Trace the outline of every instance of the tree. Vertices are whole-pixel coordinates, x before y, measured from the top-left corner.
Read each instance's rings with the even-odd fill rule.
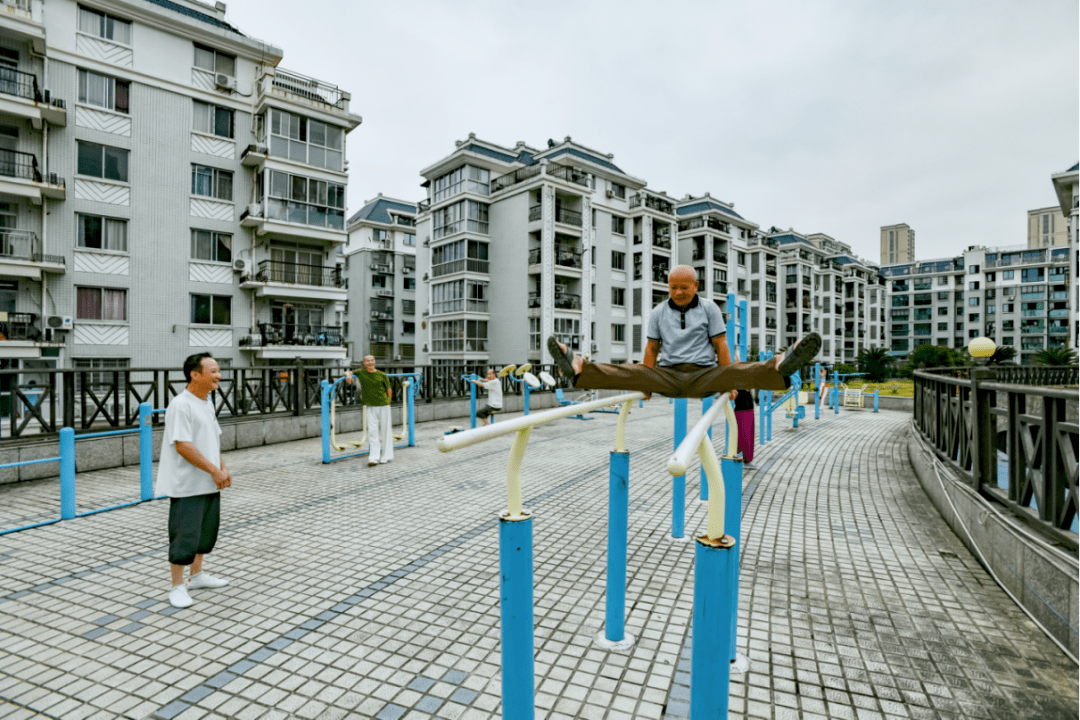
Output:
[[[1016,354],[1015,348],[1008,346],[998,346],[995,350],[993,356],[989,359],[988,364],[995,365],[1008,364],[1012,364],[1015,358]]]
[[[865,348],[860,353],[858,359],[859,371],[865,374],[865,379],[871,382],[881,382],[885,380],[887,375],[887,368],[889,356],[885,348],[881,347]]]
[[[955,350],[944,346],[922,345],[915,348],[909,357],[909,364],[913,369],[943,367],[960,366],[966,364],[964,356]]]
[[[1065,347],[1054,347],[1039,352],[1034,355],[1032,359],[1034,364],[1049,366],[1063,366],[1074,365],[1077,363],[1076,354],[1072,349]]]

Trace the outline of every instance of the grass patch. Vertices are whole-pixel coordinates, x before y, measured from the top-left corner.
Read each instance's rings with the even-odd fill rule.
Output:
[[[914,397],[914,379],[899,379],[897,380],[889,380],[879,383],[865,383],[866,388],[865,392],[872,393],[878,388],[880,397]],[[849,388],[854,388],[861,387],[864,383],[860,382],[858,378],[853,378],[851,382],[847,383]],[[813,389],[811,384],[804,384],[802,389],[807,390]]]

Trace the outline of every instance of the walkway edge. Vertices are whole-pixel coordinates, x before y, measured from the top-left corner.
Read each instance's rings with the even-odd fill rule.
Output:
[[[996,512],[989,502],[946,472],[937,473],[931,460],[933,450],[914,432],[909,432],[908,449],[910,461],[921,486],[946,522],[963,543],[990,572],[1026,613],[1040,624],[1043,631],[1063,649],[1073,662],[1077,662],[1080,592],[1077,563],[1075,559],[1041,546],[1006,515]]]

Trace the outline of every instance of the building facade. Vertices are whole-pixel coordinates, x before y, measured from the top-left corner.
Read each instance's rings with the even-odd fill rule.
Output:
[[[348,221],[348,241],[343,250],[345,275],[348,299],[344,333],[350,359],[355,363],[369,353],[380,365],[389,363],[411,365],[416,362],[419,314],[416,308],[417,271],[415,222],[416,204],[380,196],[366,203]]]
[[[896,225],[884,226],[880,228],[880,262],[882,266],[915,261],[915,231],[906,224],[902,223]]]
[[[1027,247],[1032,249],[1047,247],[1067,247],[1069,243],[1069,227],[1068,218],[1058,206],[1027,211],[1028,221]]]
[[[1069,237],[1069,261],[1067,275],[1071,277],[1069,310],[1070,346],[1073,350],[1080,351],[1080,320],[1077,313],[1080,302],[1080,214],[1080,164],[1075,164],[1068,170],[1055,174],[1051,177],[1058,200],[1058,206],[1062,213],[1066,217]]]
[[[345,243],[346,135],[362,121],[349,111],[349,94],[330,84],[283,70],[281,49],[242,34],[225,20],[225,7],[186,0],[100,0],[86,5],[69,0],[2,0],[0,12],[0,209],[5,251],[0,261],[4,332],[0,352],[5,367],[79,367],[84,368],[175,367],[191,352],[211,350],[226,366],[340,362],[346,355],[340,328],[345,296],[336,250]]]

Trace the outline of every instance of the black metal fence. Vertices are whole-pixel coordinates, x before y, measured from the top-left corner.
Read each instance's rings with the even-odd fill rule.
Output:
[[[4,438],[36,436],[58,433],[61,427],[73,427],[78,432],[105,427],[118,428],[137,427],[140,403],[149,401],[156,408],[167,408],[172,398],[184,390],[187,384],[181,369],[130,369],[101,370],[45,369],[0,371],[0,394],[4,401],[6,426],[0,432]],[[343,368],[313,368],[302,365],[224,369],[218,389],[211,394],[217,416],[223,422],[261,415],[301,415],[319,413],[321,380],[334,381],[342,376]],[[504,366],[476,363],[452,365],[389,365],[378,368],[387,373],[420,373],[421,379],[417,386],[416,402],[469,397],[470,388],[461,375],[472,374],[484,377],[488,368]],[[339,402],[345,406],[359,404],[358,385],[341,383],[337,390]],[[545,370],[557,379],[560,387],[568,386],[552,365],[535,366],[530,371],[536,375]],[[522,385],[508,377],[501,380],[505,394],[521,394]],[[401,402],[403,378],[391,378],[393,402]],[[163,421],[162,415],[154,415],[155,424]]]
[[[1076,416],[1078,367],[1009,367],[944,368],[915,371],[914,418],[919,432],[949,468],[981,495],[1008,507],[1014,515],[1075,553],[1078,549],[1077,520],[1078,426]]]

